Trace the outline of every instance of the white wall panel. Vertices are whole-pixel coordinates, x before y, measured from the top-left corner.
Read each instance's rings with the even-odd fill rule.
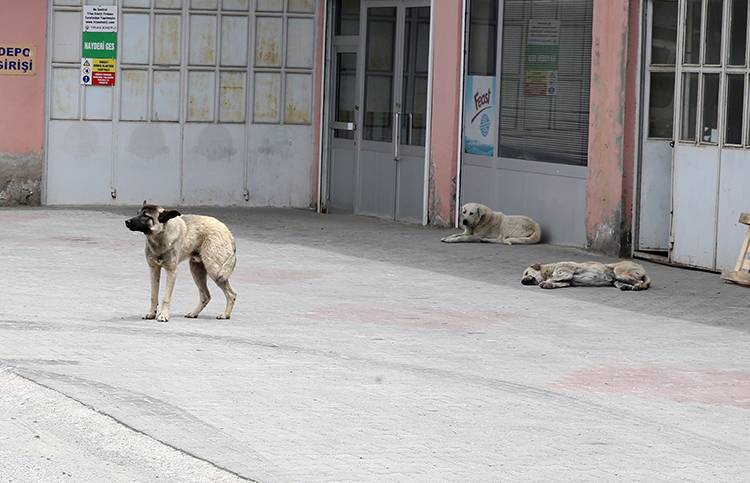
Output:
[[[183,0],[155,0],[155,4],[154,4],[156,8],[173,9],[181,9]]]
[[[118,189],[117,204],[140,204],[144,199],[165,205],[180,204],[180,161],[179,157],[180,139],[180,128],[179,124],[154,123],[121,123],[119,127],[115,183]]]
[[[157,71],[153,73],[154,79],[153,84],[152,121],[178,121],[180,110],[180,71]]]
[[[146,120],[148,115],[148,71],[144,70],[122,69],[120,77],[121,88],[120,105],[120,119],[130,121],[139,121]]]
[[[153,63],[161,65],[179,65],[181,54],[181,18],[179,15],[161,14],[156,14],[154,21],[155,26],[154,49],[154,58]]]
[[[50,113],[52,119],[78,119],[79,115],[80,69],[56,68],[52,68],[51,84],[51,106]]]
[[[310,124],[311,120],[312,88],[312,76],[308,74],[286,74],[286,88],[284,118],[285,122],[289,124]]]
[[[47,167],[47,203],[51,205],[60,204],[105,204],[111,201],[110,184],[112,133],[112,126],[110,122],[102,121],[50,121],[47,148],[49,152]]]
[[[313,141],[312,136],[313,130],[311,126],[285,126],[280,130],[278,126],[262,125],[255,125],[250,133],[250,147],[248,155],[249,205],[255,206],[307,207],[310,203],[311,197],[312,177]]]
[[[52,60],[55,62],[80,62],[82,45],[81,44],[81,14],[78,12],[61,11],[53,13],[54,31],[52,54]]]
[[[259,67],[281,67],[282,63],[282,54],[281,47],[282,43],[283,21],[281,18],[273,17],[256,17],[256,24],[255,49],[255,65]]]
[[[190,22],[189,45],[189,65],[215,65],[216,61],[216,16],[204,15],[190,15]]]
[[[314,0],[288,0],[288,12],[313,13],[314,11],[315,4]]]
[[[124,8],[125,7],[134,7],[145,8],[150,7],[151,3],[151,0],[123,0],[122,4]]]
[[[222,5],[224,10],[230,10],[247,11],[249,6],[249,0],[223,0]]]
[[[277,12],[283,10],[284,0],[257,0],[256,11],[272,11]]]
[[[717,264],[716,269],[734,269],[742,242],[747,233],[747,226],[737,222],[741,213],[750,211],[750,190],[747,185],[750,180],[750,150],[724,148],[721,154],[721,165],[719,199],[719,210],[717,244]]]
[[[241,66],[243,67],[247,65],[248,44],[248,18],[236,16],[222,16],[221,39],[221,66]]]
[[[309,40],[314,38],[314,22],[312,18],[288,18],[286,63],[287,67],[300,68],[312,68],[315,43]]]
[[[198,205],[234,205],[243,203],[244,143],[245,129],[244,125],[202,124],[185,124],[184,141],[184,176],[183,193],[184,203]]]
[[[47,202],[51,204],[139,204],[145,199],[168,205],[186,204],[307,207],[310,203],[313,158],[311,117],[315,22],[310,15],[316,4],[309,0],[242,0],[54,0],[51,14],[50,87]],[[122,8],[119,19],[119,73],[115,87],[80,86],[81,25],[80,4],[119,4]],[[79,6],[77,11],[55,10],[62,4]],[[257,16],[249,12],[251,7],[268,14]],[[252,114],[247,112],[250,98],[253,102]],[[114,113],[121,122],[111,124]]]
[[[149,60],[150,19],[148,14],[142,14],[124,13],[122,17],[120,37],[121,55],[121,62],[135,64],[147,64]]]
[[[259,123],[278,123],[280,119],[279,111],[280,95],[281,75],[277,73],[255,73],[254,91],[254,122]]]
[[[113,89],[103,86],[87,86],[84,90],[84,119],[89,120],[108,120],[112,119]]]
[[[218,5],[218,0],[190,0],[190,8],[195,9],[199,9],[216,10]]]
[[[246,76],[245,72],[221,72],[220,77],[219,114],[219,122],[240,123],[245,121],[245,114],[246,98],[245,94]]]
[[[214,120],[215,72],[193,71],[188,73],[188,89],[187,112],[187,120],[195,122],[205,122]]]

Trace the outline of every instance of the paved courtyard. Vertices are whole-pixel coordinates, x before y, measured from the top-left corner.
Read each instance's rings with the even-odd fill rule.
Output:
[[[213,300],[199,319],[183,319],[198,299],[187,265],[180,266],[169,323],[140,320],[148,305],[148,278],[141,234],[128,232],[123,223],[136,209],[0,209],[0,481],[701,481],[746,481],[750,472],[750,306],[748,289],[722,283],[717,275],[644,263],[654,280],[652,290],[636,293],[583,288],[548,291],[519,285],[520,272],[531,262],[601,258],[577,249],[549,246],[446,245],[438,242],[448,231],[343,215],[322,216],[302,210],[184,209],[221,217],[237,237],[238,263],[232,282],[239,295],[232,320],[214,320],[225,300],[212,284]]]

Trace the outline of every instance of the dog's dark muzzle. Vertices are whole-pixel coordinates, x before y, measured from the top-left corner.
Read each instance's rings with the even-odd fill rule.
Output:
[[[466,226],[468,225],[468,220],[464,219],[462,222],[463,225]]]
[[[125,225],[129,230],[133,231],[137,231],[147,233],[148,229],[148,226],[140,220],[136,218],[132,218],[125,221]]]
[[[535,285],[537,284],[536,280],[532,277],[525,277],[521,279],[521,283],[524,285]]]

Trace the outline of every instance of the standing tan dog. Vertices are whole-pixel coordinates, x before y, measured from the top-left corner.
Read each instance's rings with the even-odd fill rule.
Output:
[[[224,312],[218,315],[216,319],[229,319],[236,300],[236,293],[229,284],[229,278],[233,271],[236,263],[236,249],[234,239],[229,229],[221,222],[213,217],[194,215],[183,215],[175,210],[166,210],[160,206],[148,204],[145,201],[137,216],[127,220],[124,225],[131,230],[143,232],[146,236],[145,256],[150,269],[151,291],[150,306],[144,319],[156,319],[162,322],[169,321],[169,310],[178,264],[189,258],[191,273],[199,291],[199,301],[194,310],[186,315],[187,318],[196,318],[209,302],[211,297],[207,285],[207,275],[225,292],[226,306]],[[158,301],[161,268],[167,272],[166,285],[160,315],[156,316]]]
[[[464,232],[445,237],[440,241],[448,243],[473,242],[502,243],[509,245],[516,244],[534,244],[539,242],[541,238],[541,228],[535,221],[526,216],[511,216],[498,212],[494,212],[487,206],[476,203],[467,203],[462,208],[461,219]]]
[[[530,266],[524,271],[521,281],[522,285],[536,285],[545,289],[551,289],[572,286],[589,286],[594,287],[613,286],[623,290],[631,290],[635,291],[648,289],[651,281],[642,265],[630,261],[622,261],[611,264],[604,264],[597,262],[562,262],[547,264],[535,264]]]

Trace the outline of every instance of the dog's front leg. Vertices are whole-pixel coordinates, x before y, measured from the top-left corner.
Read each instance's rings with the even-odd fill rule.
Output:
[[[573,272],[565,270],[556,269],[548,279],[540,283],[539,286],[544,289],[549,289],[562,288],[571,286],[574,274]]]
[[[481,242],[481,237],[477,235],[472,234],[460,233],[462,234],[457,234],[450,237],[447,237],[441,240],[446,243],[451,243],[472,242]]]
[[[161,322],[167,322],[169,319],[169,310],[177,272],[177,267],[176,264],[173,266],[164,267],[167,273],[166,284],[161,310],[157,320]]]
[[[149,265],[150,271],[150,287],[151,291],[150,296],[150,304],[147,312],[143,319],[155,319],[158,303],[158,299],[160,280],[160,274],[161,268],[157,265]]]

